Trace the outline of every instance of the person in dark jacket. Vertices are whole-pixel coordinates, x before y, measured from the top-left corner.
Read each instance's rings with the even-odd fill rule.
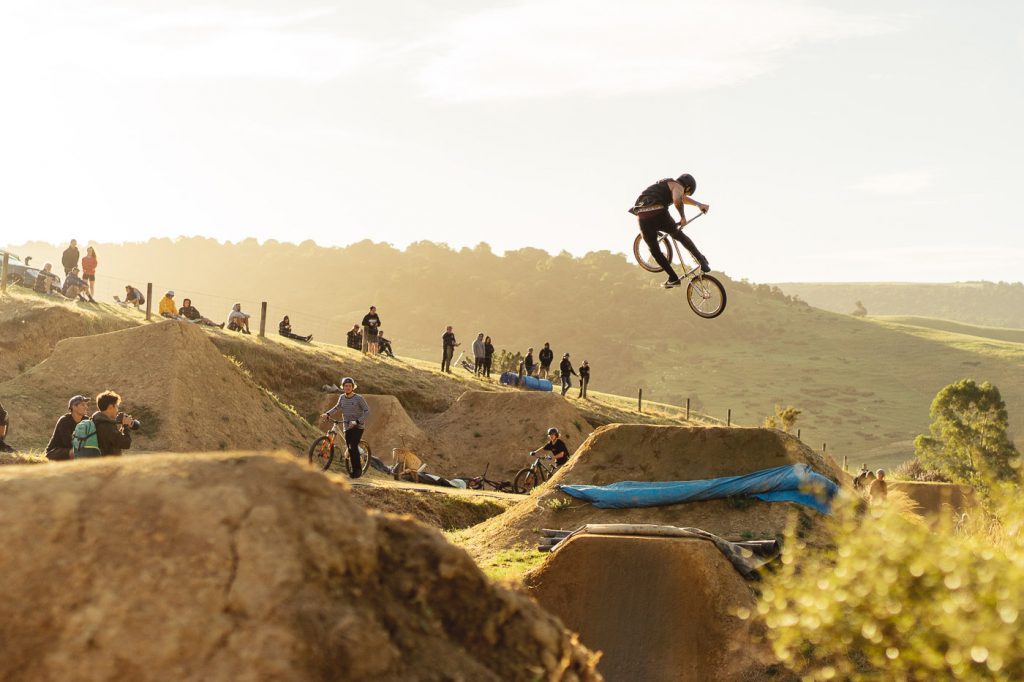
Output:
[[[533,376],[536,366],[533,355],[534,350],[531,346],[528,350],[523,362],[523,368],[527,376]]]
[[[569,353],[565,353],[560,363],[561,391],[561,395],[565,396],[567,392],[571,387],[571,376],[576,374],[576,372],[572,366],[569,357]]]
[[[75,427],[87,416],[89,398],[81,395],[75,395],[68,401],[68,412],[59,418],[46,448],[45,453],[48,459],[54,461],[72,460],[72,439]]]
[[[363,338],[364,352],[373,355],[378,354],[377,330],[381,325],[381,320],[376,311],[376,306],[370,306],[369,311],[362,320],[363,330]]]
[[[5,441],[9,424],[9,415],[1,403],[0,406],[0,452],[14,452],[14,448],[9,445]]]
[[[691,197],[696,188],[695,178],[685,173],[676,179],[668,178],[660,180],[643,191],[628,211],[637,216],[641,234],[653,257],[670,278],[662,286],[669,288],[680,286],[681,282],[659,244],[659,233],[665,233],[679,240],[698,262],[703,273],[710,270],[707,260],[681,228],[686,225],[684,205],[696,206],[703,213],[707,213],[709,205],[698,202]],[[679,224],[674,220],[668,210],[669,206],[675,206],[680,216]]]
[[[393,359],[395,357],[393,351],[391,341],[383,336],[382,329],[378,328],[378,341],[379,351],[381,355],[385,355]]]
[[[78,266],[80,255],[80,253],[77,247],[77,241],[72,239],[68,248],[62,253],[62,263],[66,277],[74,269]]]
[[[302,336],[292,332],[289,316],[285,315],[279,324],[279,335],[292,339],[306,342],[310,342],[312,338],[312,335]]]
[[[588,361],[584,360],[579,369],[580,388],[579,397],[585,399],[587,396],[587,389],[590,377],[590,367]]]
[[[550,378],[550,368],[553,361],[553,352],[550,348],[550,344],[546,342],[539,353],[538,357],[540,365],[540,369],[538,375],[539,378]]]
[[[225,323],[218,324],[207,318],[200,313],[196,307],[192,305],[191,299],[185,298],[182,306],[178,311],[178,315],[192,322],[224,329]]]
[[[494,347],[491,341],[491,337],[487,336],[484,340],[484,359],[483,372],[484,376],[488,378],[490,377],[492,361],[494,352]]]
[[[453,327],[449,325],[442,337],[443,351],[441,367],[442,372],[451,373],[450,365],[454,354],[454,349],[461,344],[456,342],[456,338],[453,331]]]
[[[347,347],[357,350],[361,350],[362,346],[362,333],[360,329],[360,325],[356,324],[347,334]]]
[[[125,427],[131,427],[134,422],[132,415],[125,414],[119,415],[118,409],[122,398],[116,393],[108,390],[97,396],[97,406],[99,410],[93,413],[91,419],[96,424],[97,438],[101,456],[120,456],[122,451],[131,447],[131,434]]]

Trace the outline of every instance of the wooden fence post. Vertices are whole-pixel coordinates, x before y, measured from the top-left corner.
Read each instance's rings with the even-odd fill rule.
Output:
[[[689,421],[690,417],[690,398],[686,398],[686,420]]]
[[[638,412],[642,412],[642,388],[638,388]]]
[[[259,335],[261,338],[265,337],[266,320],[267,312],[267,308],[268,304],[264,301],[261,305],[261,311],[260,326]]]
[[[826,451],[827,447],[827,443],[825,442],[823,442],[822,447],[822,453],[824,454]]]
[[[731,408],[729,408],[727,414],[727,426],[731,426]]]
[[[9,265],[9,254],[5,252],[3,257],[2,270],[0,273],[0,291],[6,292],[8,283]]]
[[[843,468],[844,472],[848,472],[848,458],[845,454],[843,460]]]
[[[153,290],[153,283],[147,283],[147,289],[146,312],[146,321],[150,321],[151,319],[152,302]]]
[[[801,429],[798,428],[797,437],[799,441],[801,437]]]

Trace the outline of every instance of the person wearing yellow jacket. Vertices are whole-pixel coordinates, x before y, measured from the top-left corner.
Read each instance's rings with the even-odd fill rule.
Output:
[[[184,319],[177,313],[178,309],[174,300],[174,292],[169,290],[161,300],[160,299],[158,310],[160,315],[165,318],[179,320]]]

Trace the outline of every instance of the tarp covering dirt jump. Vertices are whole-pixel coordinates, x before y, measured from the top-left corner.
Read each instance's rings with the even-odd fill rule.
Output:
[[[818,473],[806,464],[798,463],[758,471],[743,475],[701,480],[660,482],[622,481],[604,486],[580,485],[559,485],[558,489],[576,498],[590,502],[598,508],[628,508],[661,506],[679,503],[733,497],[751,496],[764,501],[783,501],[794,502],[811,508],[821,513],[829,513],[832,498],[839,489],[834,482]]]

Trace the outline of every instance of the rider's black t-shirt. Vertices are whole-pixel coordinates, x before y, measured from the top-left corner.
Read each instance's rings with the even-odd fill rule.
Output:
[[[565,463],[569,456],[568,448],[562,440],[559,438],[553,442],[549,442],[543,446],[542,450],[550,451],[554,457],[555,464],[561,465]]]

